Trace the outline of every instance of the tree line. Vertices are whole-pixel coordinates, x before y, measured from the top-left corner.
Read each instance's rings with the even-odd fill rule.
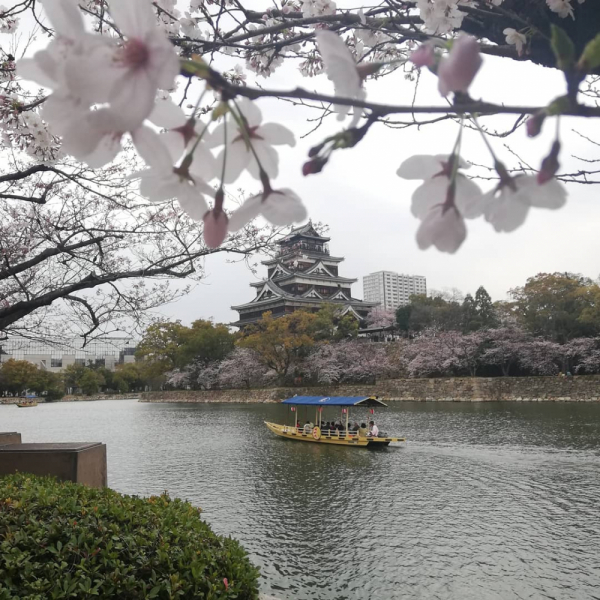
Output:
[[[44,372],[23,361],[7,361],[0,370],[0,389],[12,395],[26,388],[56,394],[72,388],[88,394],[104,391],[120,392],[172,388],[204,389],[347,383],[374,383],[377,379],[398,377],[475,376],[511,376],[573,374],[591,374],[600,372],[600,286],[594,280],[570,273],[550,273],[529,278],[525,285],[510,290],[508,301],[494,302],[484,287],[464,296],[457,291],[412,296],[408,304],[394,311],[375,309],[361,326],[351,315],[339,315],[334,305],[324,305],[318,312],[298,311],[277,319],[267,312],[258,322],[234,334],[227,325],[199,319],[188,326],[176,321],[157,322],[148,327],[136,350],[136,362],[118,366],[115,372],[96,366],[71,365],[60,375]]]

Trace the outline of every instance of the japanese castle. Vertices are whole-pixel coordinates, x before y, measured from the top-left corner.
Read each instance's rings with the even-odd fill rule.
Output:
[[[230,307],[239,313],[239,320],[232,324],[242,328],[261,319],[263,313],[270,311],[274,317],[283,316],[298,310],[318,311],[324,303],[339,305],[341,317],[349,313],[361,322],[377,303],[352,298],[350,286],[358,280],[339,276],[338,267],[344,258],[330,256],[328,244],[330,238],[320,236],[310,221],[306,225],[293,229],[288,235],[278,242],[279,248],[275,258],[261,262],[269,268],[267,278],[250,285],[256,289],[256,297],[248,303]]]

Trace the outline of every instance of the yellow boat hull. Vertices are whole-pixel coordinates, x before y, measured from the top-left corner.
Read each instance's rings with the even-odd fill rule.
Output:
[[[38,405],[38,403],[36,402],[27,402],[25,403],[17,403],[17,405],[19,408],[28,407],[34,407]]]
[[[270,431],[283,438],[292,440],[325,444],[368,448],[383,447],[388,445],[392,442],[406,442],[406,438],[398,437],[361,437],[356,434],[351,433],[347,435],[342,432],[334,432],[320,431],[318,427],[309,433],[304,432],[303,428],[299,428],[277,424],[265,421],[265,424]]]

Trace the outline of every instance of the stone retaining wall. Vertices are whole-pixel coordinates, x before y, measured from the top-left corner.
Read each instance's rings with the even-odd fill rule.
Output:
[[[527,401],[600,402],[600,376],[578,376],[573,378],[553,377],[467,378],[404,379],[383,380],[374,385],[352,385],[257,389],[212,390],[208,391],[177,391],[147,392],[140,394],[140,401],[145,402],[235,403],[277,402],[295,395],[356,396],[375,394],[389,401]]]

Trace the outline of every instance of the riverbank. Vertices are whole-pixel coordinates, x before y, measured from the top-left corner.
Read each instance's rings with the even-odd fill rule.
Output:
[[[53,400],[49,403],[92,401],[111,400],[136,400],[140,398],[140,393],[132,393],[130,394],[110,394],[104,395],[102,394],[90,396],[80,395],[67,395],[58,400]],[[13,397],[8,397],[4,398],[1,398],[0,403],[5,404],[16,404],[23,401],[23,398]],[[33,399],[39,403],[46,403],[45,397],[37,397]]]
[[[420,379],[392,379],[381,381],[373,385],[318,386],[310,387],[192,391],[188,390],[147,392],[140,394],[140,402],[163,403],[262,403],[277,402],[293,396],[365,396],[375,394],[389,402],[494,402],[499,401],[532,402],[544,401],[553,402],[600,402],[600,375],[570,377],[504,377],[488,378],[480,377]]]

